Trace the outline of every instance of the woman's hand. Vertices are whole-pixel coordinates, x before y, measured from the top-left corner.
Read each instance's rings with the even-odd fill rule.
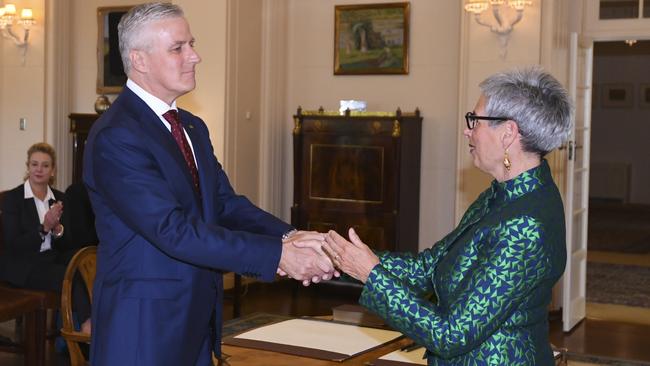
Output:
[[[45,232],[49,232],[60,224],[60,220],[63,210],[63,202],[58,201],[53,204],[45,214],[43,224],[43,228]]]
[[[365,243],[364,244],[354,230],[350,227],[349,232],[350,242],[334,231],[330,231],[326,237],[326,244],[322,246],[328,253],[332,259],[335,266],[359,281],[365,283],[371,271],[379,262],[378,258]]]

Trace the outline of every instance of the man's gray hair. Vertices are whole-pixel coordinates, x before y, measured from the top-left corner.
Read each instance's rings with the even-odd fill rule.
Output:
[[[522,147],[525,151],[537,153],[542,156],[559,147],[567,140],[571,133],[573,121],[573,107],[567,92],[555,78],[538,67],[532,67],[493,74],[478,85],[486,99],[486,115],[496,117],[506,117],[516,122],[522,137]],[[502,121],[491,121],[490,125],[502,124]]]
[[[138,5],[130,9],[121,19],[118,25],[118,29],[119,47],[125,72],[128,76],[131,68],[131,64],[129,56],[130,51],[134,49],[148,50],[151,45],[147,43],[148,41],[141,36],[143,28],[153,21],[169,18],[180,17],[184,16],[183,10],[178,5],[162,2],[155,2]]]

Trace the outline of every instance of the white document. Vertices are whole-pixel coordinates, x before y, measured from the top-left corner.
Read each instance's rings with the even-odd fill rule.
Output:
[[[414,351],[406,352],[398,350],[390,353],[379,358],[381,360],[396,361],[415,364],[416,365],[427,365],[427,360],[423,359],[425,351],[424,347],[413,350]]]
[[[233,338],[247,339],[328,351],[352,356],[383,344],[400,337],[401,333],[393,331],[323,321],[303,319],[292,319],[258,328],[241,334]]]

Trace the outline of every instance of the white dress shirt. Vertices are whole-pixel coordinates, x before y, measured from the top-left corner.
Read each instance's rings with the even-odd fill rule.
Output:
[[[127,79],[126,86],[145,102],[154,112],[156,114],[167,129],[171,134],[171,125],[162,115],[171,109],[177,110],[176,101],[173,102],[171,106],[148,92],[141,87],[135,82],[130,79]],[[183,127],[183,129],[185,136],[189,144],[198,170],[198,161],[197,163],[192,141]]]

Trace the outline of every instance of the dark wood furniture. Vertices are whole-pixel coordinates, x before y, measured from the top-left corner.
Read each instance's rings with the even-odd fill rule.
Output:
[[[4,343],[0,344],[0,352],[24,353],[24,365],[29,366],[34,365],[44,365],[45,347],[45,318],[41,308],[42,300],[42,296],[36,292],[17,289],[9,287],[5,285],[0,285],[0,322],[3,322],[23,317],[25,330],[22,344],[11,343],[7,344]]]
[[[399,109],[394,113],[352,113],[348,110],[343,116],[337,112],[315,111],[303,111],[299,107],[294,119],[293,139],[294,143],[294,198],[291,213],[291,221],[295,228],[320,231],[335,230],[347,237],[347,228],[354,227],[360,238],[374,249],[417,253],[418,249],[420,175],[421,131],[422,118],[418,109],[413,113],[402,113]]]
[[[91,114],[73,113],[69,115],[70,123],[70,132],[73,136],[72,145],[72,162],[73,166],[72,173],[72,183],[82,182],[83,159],[83,155],[88,134],[93,123],[99,118],[99,114]]]

